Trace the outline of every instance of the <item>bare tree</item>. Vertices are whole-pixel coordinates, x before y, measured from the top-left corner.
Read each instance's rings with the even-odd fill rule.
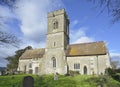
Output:
[[[1,20],[5,17],[0,16],[0,45],[9,44],[14,46],[18,46],[18,43],[21,41],[19,40],[18,39],[15,35],[8,33],[7,33],[4,31],[2,31],[2,27],[4,26]],[[15,2],[19,0],[0,0],[0,5],[10,7],[8,8],[13,9],[14,7]]]
[[[117,68],[119,64],[119,62],[117,61],[111,61],[111,66],[113,69],[117,69]]]
[[[20,41],[21,40],[17,40],[19,39],[15,36],[11,34],[10,34],[0,31],[0,45],[9,44],[13,45],[14,46],[18,46],[18,44]]]
[[[88,0],[86,1],[90,1],[94,3],[95,5],[96,3],[98,8],[99,6],[101,10],[100,9],[100,13],[101,13],[106,10],[108,11],[108,13],[112,18],[112,22],[114,23],[120,21],[120,0]]]

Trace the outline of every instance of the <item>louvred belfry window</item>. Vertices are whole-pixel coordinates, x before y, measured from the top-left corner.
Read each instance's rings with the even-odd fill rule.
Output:
[[[54,21],[53,23],[53,27],[54,29],[58,29],[58,21]]]

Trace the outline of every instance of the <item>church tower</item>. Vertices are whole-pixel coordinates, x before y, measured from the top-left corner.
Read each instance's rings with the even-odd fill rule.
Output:
[[[45,70],[46,74],[53,73],[58,73],[63,74],[67,73],[67,64],[65,51],[67,48],[68,43],[69,45],[69,20],[67,15],[64,9],[60,9],[62,10],[58,10],[53,12],[48,13],[48,27],[47,31],[46,46],[46,53],[45,51],[46,55],[45,66],[47,67],[45,67],[46,69]]]

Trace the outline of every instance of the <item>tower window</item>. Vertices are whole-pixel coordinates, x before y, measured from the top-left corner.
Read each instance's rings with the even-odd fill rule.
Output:
[[[53,28],[56,29],[55,26],[56,26],[55,21],[53,24]]]
[[[58,27],[58,21],[56,21],[56,30]]]
[[[75,63],[74,65],[74,69],[80,69],[80,63]]]
[[[57,67],[56,66],[56,58],[53,57],[52,60],[53,64],[53,68]]]
[[[58,21],[55,21],[53,24],[53,28],[56,29],[58,28]]]
[[[56,42],[54,42],[54,47],[56,44]]]

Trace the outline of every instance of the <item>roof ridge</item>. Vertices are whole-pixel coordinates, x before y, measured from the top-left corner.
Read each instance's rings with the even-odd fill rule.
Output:
[[[36,48],[34,49],[26,49],[31,51],[32,50],[37,50],[46,49],[44,48]]]
[[[76,45],[87,44],[99,43],[105,43],[105,41],[95,41],[97,42],[92,42],[80,43],[73,44],[69,44],[69,46],[72,45]]]

